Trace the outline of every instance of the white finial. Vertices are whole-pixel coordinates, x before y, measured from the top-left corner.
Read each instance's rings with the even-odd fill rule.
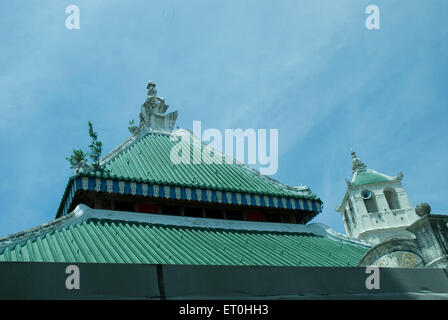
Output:
[[[366,166],[357,156],[355,151],[351,148],[351,155],[353,159],[352,164],[352,170],[353,172],[358,171],[362,171],[366,170]]]
[[[173,130],[174,125],[177,118],[177,111],[169,113],[165,113],[169,106],[165,102],[163,98],[157,96],[156,84],[150,80],[147,86],[148,91],[147,98],[145,102],[142,106],[140,116],[140,123],[139,127],[145,126],[145,127],[149,128],[165,130],[169,131]]]
[[[157,96],[156,84],[154,83],[155,82],[149,81],[147,86],[148,92],[148,97],[153,96]]]

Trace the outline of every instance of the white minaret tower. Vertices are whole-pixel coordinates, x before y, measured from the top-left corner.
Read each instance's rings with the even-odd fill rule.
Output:
[[[353,166],[352,164],[353,176],[350,182],[346,179],[348,187],[341,205],[336,210],[341,213],[347,233],[351,237],[374,244],[376,244],[392,238],[415,238],[412,234],[404,229],[419,218],[410,203],[407,195],[401,184],[403,173],[401,172],[394,177],[388,176],[367,168],[363,162],[357,157],[355,152],[352,149]]]

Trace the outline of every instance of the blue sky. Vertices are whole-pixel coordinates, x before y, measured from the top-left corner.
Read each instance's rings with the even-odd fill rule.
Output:
[[[313,221],[324,222],[339,232],[344,232],[341,218],[334,209],[342,200],[346,187],[344,178],[351,178],[351,158],[349,152],[351,146],[370,168],[391,175],[404,171],[403,183],[413,206],[422,201],[428,201],[436,213],[447,214],[448,134],[448,47],[447,0],[433,0],[243,1],[119,1],[67,1],[2,1],[0,5],[0,148],[0,236],[33,227],[53,219],[71,172],[66,158],[74,147],[87,148],[87,121],[92,120],[107,153],[128,137],[128,120],[136,119],[146,96],[146,82],[153,79],[172,111],[179,110],[177,126],[191,129],[193,120],[201,120],[204,128],[279,128],[279,170],[274,177],[287,184],[309,186],[325,203],[324,211]],[[366,6],[376,4],[381,9],[381,30],[369,30],[364,27]],[[79,5],[81,17],[80,30],[67,30],[65,8],[71,4]]]

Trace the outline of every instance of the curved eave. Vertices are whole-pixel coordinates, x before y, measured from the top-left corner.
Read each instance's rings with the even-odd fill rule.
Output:
[[[84,205],[78,205],[74,211],[66,216],[29,230],[0,239],[0,261],[90,262],[127,263],[194,264],[217,265],[259,265],[272,266],[276,265],[303,266],[355,266],[368,248],[363,244],[338,234],[319,224],[307,225],[241,221],[145,214],[92,209]]]
[[[371,169],[368,169],[364,170],[356,170],[352,178],[351,185],[356,186],[367,185],[371,184],[388,182],[393,181],[397,179],[397,177],[393,177],[383,174]]]

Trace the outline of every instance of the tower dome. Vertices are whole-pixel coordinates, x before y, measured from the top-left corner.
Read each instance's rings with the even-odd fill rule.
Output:
[[[371,169],[367,167],[363,161],[356,155],[355,151],[351,150],[352,162],[352,177],[350,181],[346,179],[347,185],[347,189],[343,200],[340,206],[336,210],[341,213],[347,233],[349,236],[375,244],[392,238],[399,237],[409,238],[413,235],[404,229],[418,219],[418,217],[410,203],[407,195],[401,183],[403,176],[402,171],[395,176],[389,176]]]

